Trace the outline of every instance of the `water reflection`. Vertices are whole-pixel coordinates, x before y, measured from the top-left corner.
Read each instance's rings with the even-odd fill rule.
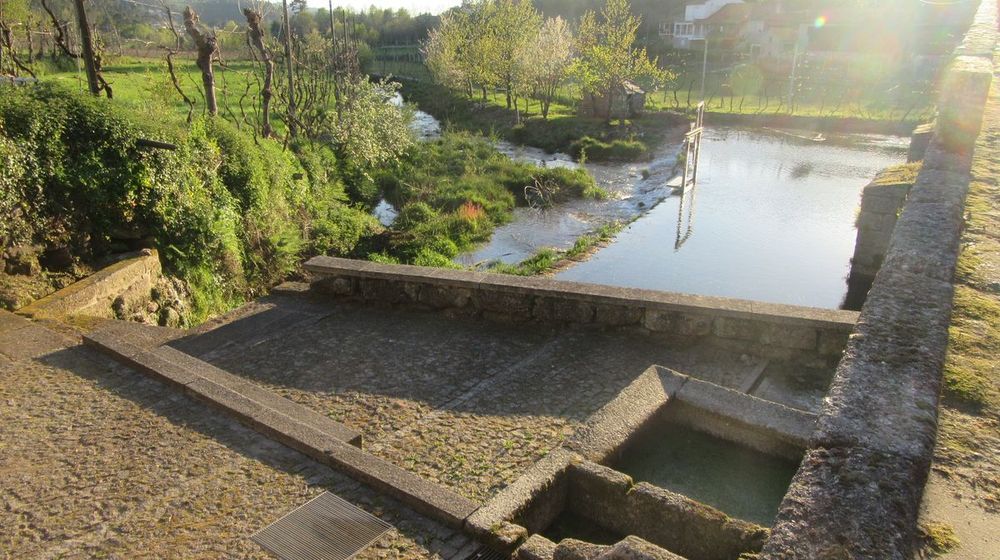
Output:
[[[609,194],[607,201],[575,200],[546,209],[516,208],[511,222],[498,228],[489,242],[456,258],[461,265],[483,265],[496,261],[516,263],[529,257],[545,246],[566,250],[581,236],[610,221],[640,218],[591,259],[559,273],[558,279],[833,308],[843,301],[856,232],[854,222],[861,190],[879,170],[904,161],[908,139],[893,136],[827,134],[820,138],[815,133],[727,127],[706,127],[695,205],[694,194],[683,200],[666,184],[673,176],[683,127],[679,127],[676,140],[658,147],[651,162],[624,164],[585,164],[588,171]],[[499,140],[496,148],[514,159],[545,166],[577,167],[570,157]],[[440,136],[440,123],[429,114],[416,110],[412,126],[422,140]]]
[[[820,143],[746,128],[707,128],[699,167],[697,228],[693,201],[682,203],[680,197],[670,197],[621,233],[614,242],[586,261],[556,275],[560,279],[831,308],[837,308],[843,299],[856,232],[854,221],[862,187],[882,168],[905,161],[906,138],[867,135],[837,136]],[[684,241],[676,251],[663,241],[673,234]],[[689,216],[686,223],[678,217]]]

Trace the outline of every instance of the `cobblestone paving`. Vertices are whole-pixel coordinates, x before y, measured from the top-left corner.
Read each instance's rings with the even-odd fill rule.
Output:
[[[485,501],[570,435],[578,426],[653,363],[726,385],[737,387],[749,368],[737,355],[702,349],[674,349],[652,339],[585,329],[556,331],[541,326],[509,325],[479,320],[448,318],[436,313],[372,308],[352,304],[308,301],[305,297],[282,296],[257,303],[253,312],[241,311],[234,322],[176,344],[231,372],[242,374],[295,401],[335,418],[363,432],[366,450],[476,500]],[[279,315],[285,327],[262,337],[256,323],[273,325]],[[242,333],[243,343],[232,343]]]
[[[247,537],[326,488],[393,524],[397,528],[358,558],[412,558],[449,557],[470,544],[465,537],[435,523],[317,463],[227,419],[201,404],[85,349],[72,348],[33,359],[0,362],[0,558],[271,558]]]

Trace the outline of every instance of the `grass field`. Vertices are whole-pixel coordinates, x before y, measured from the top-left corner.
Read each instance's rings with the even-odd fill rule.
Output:
[[[112,87],[115,102],[133,109],[153,114],[161,114],[167,118],[184,120],[189,112],[181,96],[172,85],[165,58],[159,59],[113,59],[104,66],[102,74]],[[216,93],[220,112],[234,122],[243,122],[244,118],[254,118],[257,108],[255,104],[260,85],[250,62],[236,61],[215,67]],[[174,67],[179,86],[194,103],[193,115],[202,115],[206,110],[200,72],[192,59],[174,57]],[[86,76],[83,69],[65,71],[41,71],[38,79],[58,82],[83,91],[87,88]]]

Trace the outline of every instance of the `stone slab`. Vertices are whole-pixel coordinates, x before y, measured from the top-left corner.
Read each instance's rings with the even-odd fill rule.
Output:
[[[436,484],[365,452],[345,442],[335,441],[324,457],[322,461],[344,472],[357,480],[394,497],[419,512],[436,519],[453,528],[462,528],[466,519],[476,511],[478,504]]]
[[[25,318],[5,310],[0,310],[0,334],[2,334],[29,326],[33,323]]]
[[[71,345],[72,341],[63,335],[36,324],[32,324],[21,328],[0,333],[0,352],[12,361],[16,361],[36,358],[53,352]]]
[[[566,444],[566,448],[576,452],[588,460],[603,463],[611,457],[644,425],[659,412],[687,381],[688,377],[668,369],[654,366],[644,372],[614,399],[591,416],[584,426],[580,428]]]
[[[781,505],[771,535],[762,552],[762,558],[811,560],[817,558],[855,558],[895,560],[910,560],[911,539],[916,525],[921,493],[926,476],[926,464],[915,463],[903,457],[876,452],[859,447],[831,449],[819,448],[808,451]]]
[[[107,267],[87,277],[30,304],[18,310],[18,314],[34,318],[58,318],[78,314],[88,314],[109,317],[113,315],[111,306],[115,299],[129,290],[136,284],[144,285],[146,290],[150,289],[161,272],[159,257],[155,250],[147,249]]]
[[[214,406],[270,437],[319,461],[344,471],[349,475],[406,503],[416,510],[456,528],[462,527],[465,519],[477,508],[476,504],[440,486],[367,453],[331,434],[299,420],[294,414],[299,411],[308,421],[316,414],[273,394],[264,399],[269,402],[282,399],[282,407],[291,414],[281,413],[240,391],[248,387],[243,382],[208,365],[200,366],[194,358],[182,358],[175,349],[144,349],[130,342],[120,340],[115,333],[99,331],[84,336],[86,342],[150,374],[183,387],[187,393]],[[188,367],[181,366],[175,360],[183,361]]]
[[[288,416],[298,422],[312,427],[322,432],[359,446],[361,445],[361,434],[345,425],[302,405],[298,404],[240,376],[230,373],[173,348],[165,346],[151,350],[152,353],[170,362],[178,365],[205,379],[239,393],[268,408]]]
[[[138,324],[116,321],[84,336],[86,342],[130,365],[163,381],[197,392],[199,386],[210,391],[201,397],[211,400],[212,395],[228,397],[229,393],[220,390],[224,389],[252,402],[256,407],[274,411],[288,417],[293,421],[316,430],[321,433],[361,446],[361,434],[321,414],[278,395],[244,378],[230,373],[168,346],[152,346],[145,330]],[[218,402],[219,406],[247,420],[253,418],[250,410],[239,406],[231,410],[226,402]],[[202,380],[212,384],[199,383],[194,389],[191,383]],[[230,403],[235,406],[243,402],[237,399]]]
[[[577,460],[577,456],[569,450],[557,448],[540,460],[513,483],[508,486],[472,514],[466,521],[466,530],[484,538],[490,538],[494,527],[502,523],[515,521],[525,526],[530,533],[541,532],[563,510],[566,498],[566,475],[571,463]]]
[[[711,383],[692,378],[686,382],[674,396],[678,401],[711,413],[727,421],[732,422],[779,437],[790,443],[804,447],[815,429],[817,418],[815,414],[799,410]]]
[[[517,560],[552,560],[556,546],[552,541],[539,534],[531,535],[515,552],[513,557]]]

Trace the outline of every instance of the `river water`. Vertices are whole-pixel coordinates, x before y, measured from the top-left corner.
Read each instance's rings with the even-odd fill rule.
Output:
[[[829,135],[822,143],[778,131],[708,126],[703,139],[697,187],[682,198],[668,188],[680,142],[666,142],[655,150],[652,161],[622,164],[586,164],[586,168],[610,195],[606,200],[574,200],[546,210],[516,208],[513,221],[498,228],[489,242],[456,258],[461,265],[482,266],[495,261],[517,263],[545,247],[568,249],[578,237],[610,221],[635,221],[588,260],[558,272],[555,278],[591,283],[729,297],[836,309],[842,304],[856,235],[855,218],[862,188],[883,168],[905,161],[908,138],[877,135]],[[570,157],[500,141],[496,148],[517,160],[548,166],[578,166]],[[413,126],[420,138],[433,138],[440,134],[440,125],[432,116],[417,110]]]

